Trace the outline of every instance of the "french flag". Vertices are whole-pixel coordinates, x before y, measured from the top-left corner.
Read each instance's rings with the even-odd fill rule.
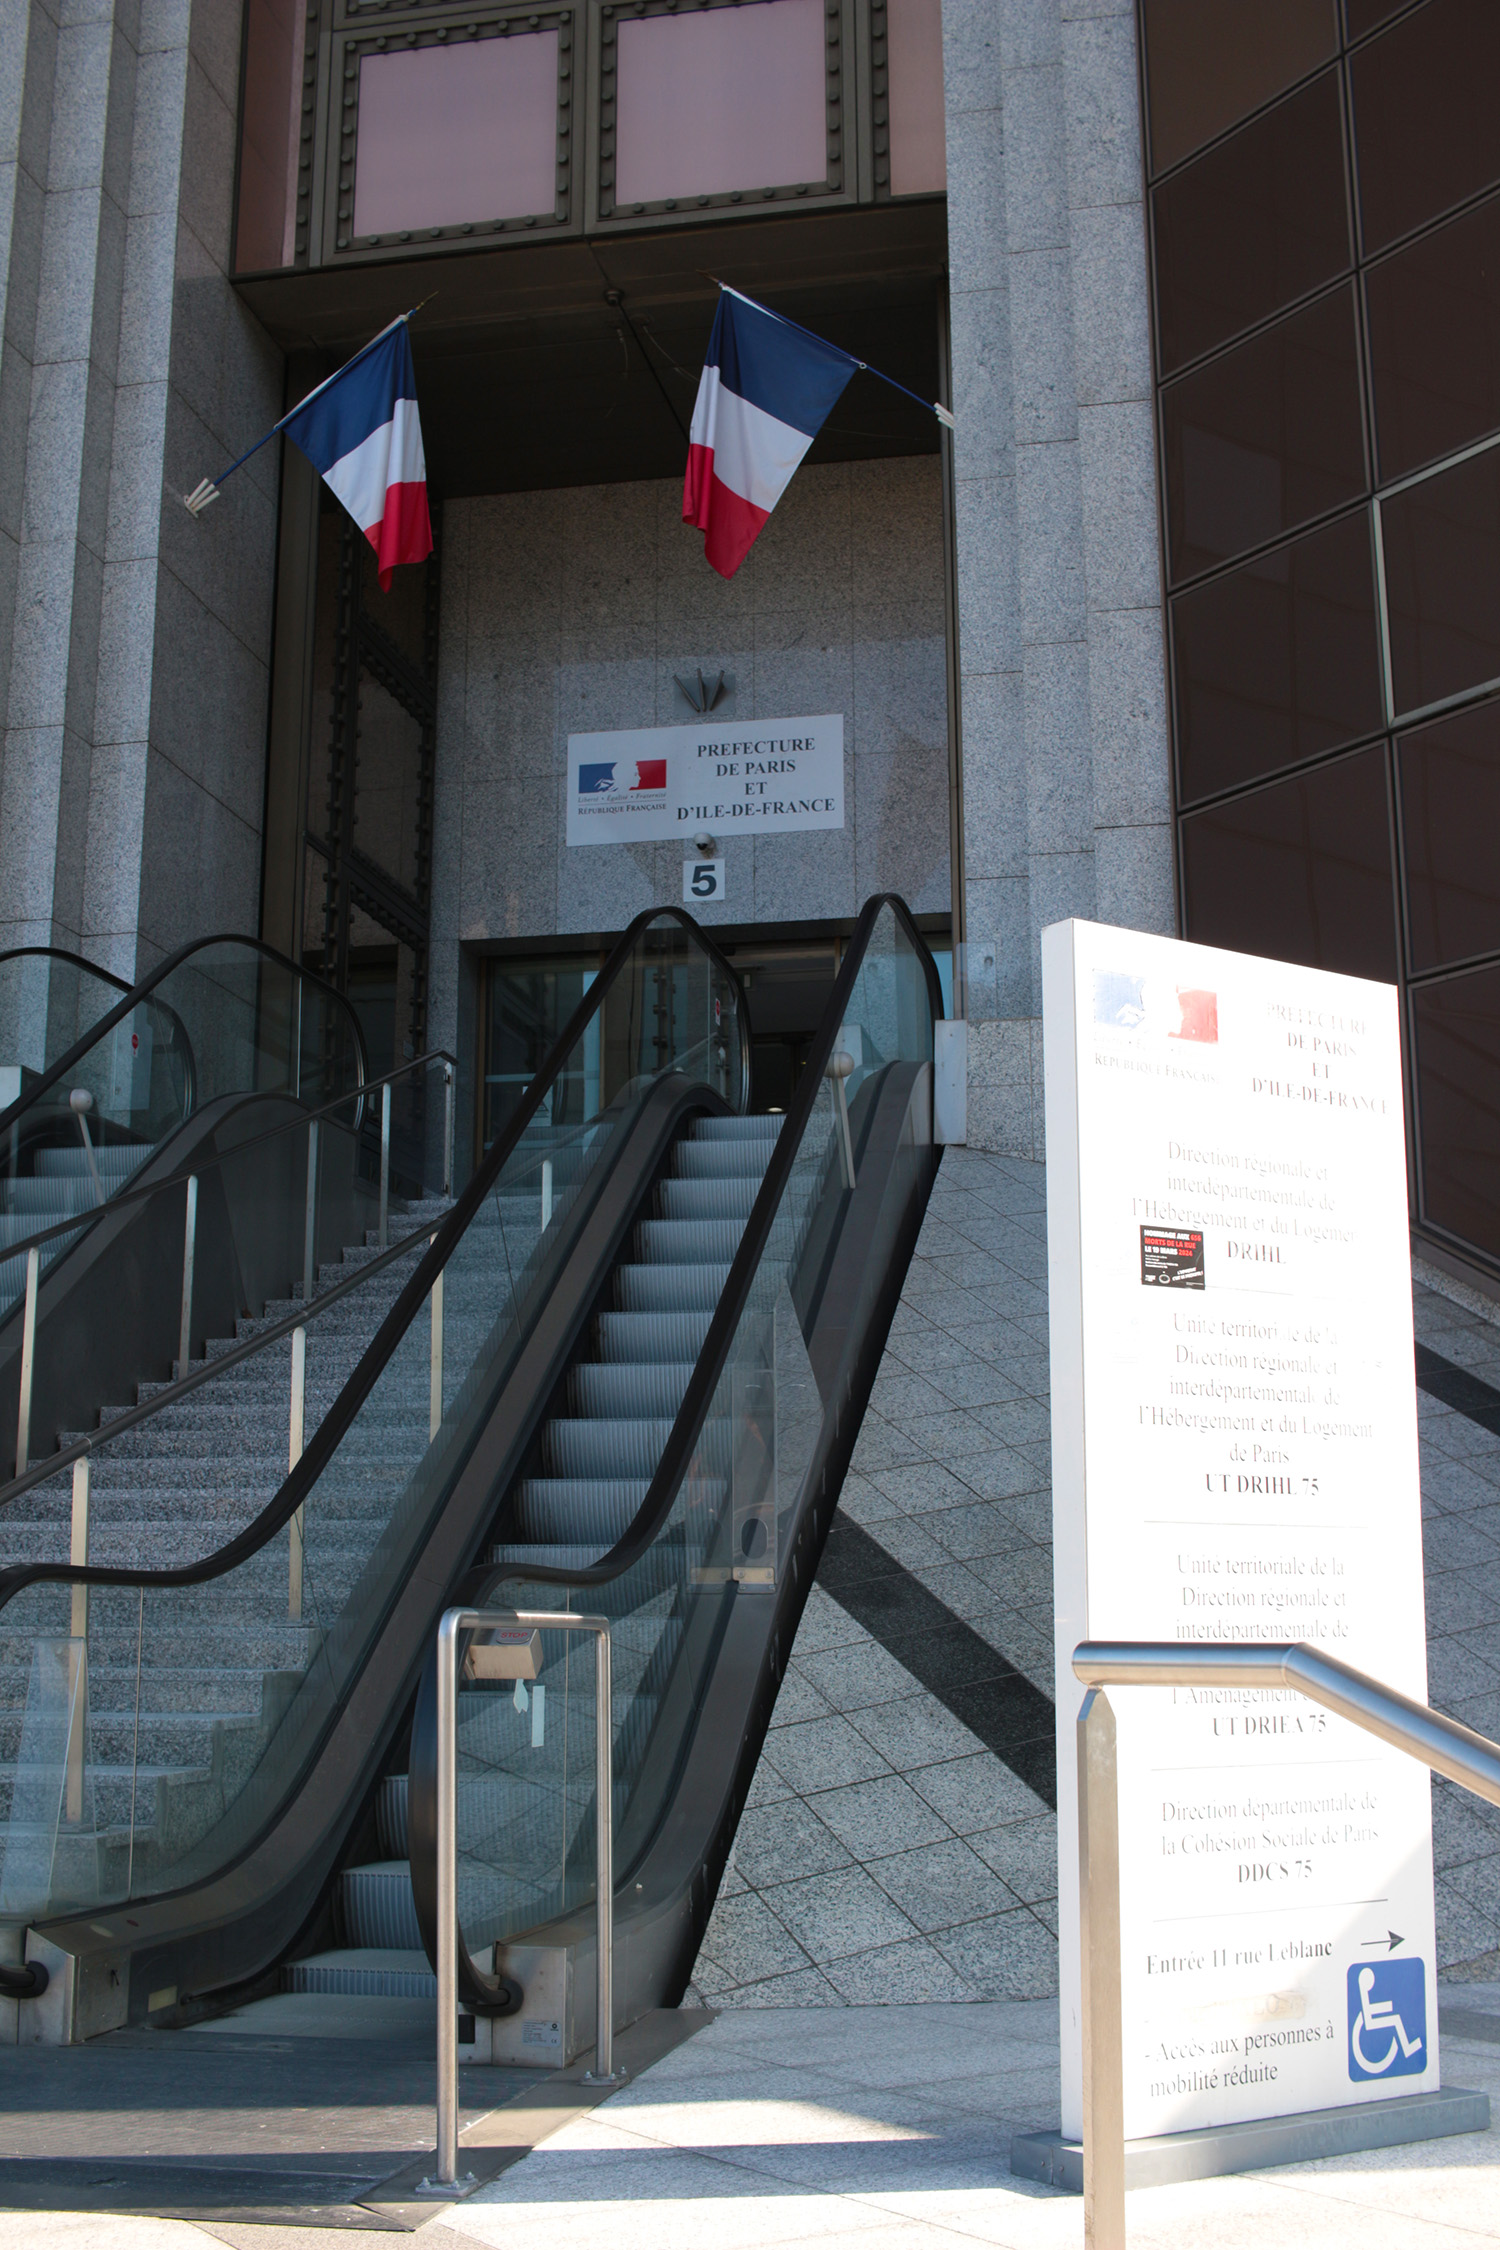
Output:
[[[856,359],[727,287],[722,287],[693,413],[682,517],[705,533],[705,559],[726,580],[735,574],[858,365]]]
[[[425,560],[433,550],[425,461],[407,319],[404,314],[277,425],[298,445],[369,540],[376,553],[381,589],[388,592],[395,565]]]

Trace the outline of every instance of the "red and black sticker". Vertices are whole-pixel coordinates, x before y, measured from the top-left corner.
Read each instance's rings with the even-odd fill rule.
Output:
[[[1205,1285],[1204,1260],[1204,1238],[1202,1230],[1142,1225],[1140,1231],[1142,1284],[1174,1288],[1204,1289]]]

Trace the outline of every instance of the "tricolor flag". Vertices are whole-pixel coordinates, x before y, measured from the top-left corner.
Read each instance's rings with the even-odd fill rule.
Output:
[[[372,544],[376,554],[381,588],[388,591],[395,565],[426,560],[432,549],[424,454],[408,328],[409,315],[402,315],[273,427],[262,444],[281,430],[298,445]],[[218,495],[219,485],[258,448],[252,448],[214,483],[206,479],[185,500],[195,517]]]
[[[855,358],[729,289],[722,287],[692,418],[682,518],[705,532],[705,558],[725,579],[734,575],[859,363]]]
[[[705,532],[705,558],[725,579],[734,575],[854,372],[866,370],[930,411],[951,431],[955,423],[948,409],[924,399],[902,383],[722,284],[692,419],[682,518]]]

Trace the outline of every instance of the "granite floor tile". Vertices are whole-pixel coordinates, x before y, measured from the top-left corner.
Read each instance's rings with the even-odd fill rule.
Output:
[[[811,1801],[818,1815],[854,1859],[867,1866],[915,1846],[952,1840],[951,1831],[928,1802],[901,1777],[893,1776],[821,1793]]]
[[[934,1934],[932,1941],[976,1995],[986,1998],[1030,1999],[1046,1997],[1057,1991],[1057,1942],[1054,1934],[1024,1907],[983,1921],[971,1922]]]
[[[997,1897],[996,1870],[961,1841],[949,1837],[869,1863],[876,1882],[919,1929],[926,1934],[964,1921],[991,1918],[1006,1900]]]
[[[825,1873],[851,1865],[851,1853],[819,1815],[814,1805],[797,1796],[769,1806],[747,1809],[737,1829],[733,1849],[733,1872],[758,1890],[789,1881]]]
[[[1056,1897],[1058,1888],[1058,1862],[1056,1821],[1051,1815],[1019,1819],[989,1831],[969,1835],[968,1844],[1026,1905]]]
[[[985,1754],[972,1758],[949,1761],[911,1773],[911,1784],[957,1835],[964,1835],[993,1829],[1013,1820],[1048,1814],[1048,1809],[1031,1789],[995,1757]]]
[[[871,1778],[890,1772],[882,1756],[841,1715],[835,1715],[775,1730],[768,1735],[763,1757],[801,1796]]]
[[[855,1867],[820,1877],[778,1886],[772,1895],[775,1915],[812,1961],[826,1969],[842,1958],[906,1940],[918,1934],[866,1871]]]

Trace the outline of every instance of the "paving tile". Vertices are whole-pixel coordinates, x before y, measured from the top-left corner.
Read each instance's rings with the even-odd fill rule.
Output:
[[[800,1795],[873,1778],[890,1770],[876,1749],[839,1714],[769,1732],[761,1762],[770,1764]]]
[[[799,1660],[793,1656],[778,1690],[770,1724],[776,1727],[802,1722],[829,1714],[830,1706],[807,1675]]]
[[[930,1843],[869,1863],[875,1879],[920,1931],[929,1933],[966,1920],[979,1920],[1009,1910],[1017,1900],[997,1873],[963,1842],[952,1839]]]
[[[895,1769],[906,1772],[942,1761],[983,1753],[983,1747],[973,1732],[932,1696],[922,1693],[849,1714],[851,1722]]]
[[[971,1990],[984,1998],[1043,1998],[1057,1991],[1057,1939],[1028,1911],[1022,1908],[934,1934],[932,1942],[959,1973]]]
[[[971,1986],[937,1948],[920,1940],[910,1940],[829,1963],[826,1973],[843,1998],[851,2004],[885,2006],[923,2002],[964,2000],[971,1996]],[[888,2250],[884,2233],[871,2242]]]
[[[906,1940],[916,1934],[913,1926],[864,1870],[856,1868],[817,1878],[778,1886],[772,1895],[776,1916],[814,1962],[825,1967],[847,1956]]]
[[[1015,1820],[993,1830],[969,1835],[969,1845],[1001,1878],[1023,1903],[1030,1905],[1056,1897],[1058,1888],[1058,1856],[1056,1819],[1050,1814]]]
[[[811,1802],[819,1818],[856,1860],[866,1864],[939,1840],[953,1841],[948,1826],[925,1799],[903,1778],[894,1775],[819,1794]]]
[[[694,1979],[706,1993],[713,1983],[741,1985],[771,1974],[808,1967],[808,1956],[760,1896],[752,1891],[716,1901],[694,1968]]]
[[[843,1648],[820,1652],[800,1659],[803,1668],[833,1710],[846,1713],[871,1705],[890,1702],[915,1691],[915,1681],[893,1654],[873,1640]]]
[[[1035,1793],[993,1754],[984,1751],[975,1757],[949,1761],[911,1773],[910,1782],[955,1833],[962,1835],[991,1830],[1012,1820],[1036,1816],[1049,1810]]]
[[[767,1806],[747,1809],[740,1820],[733,1846],[734,1871],[758,1890],[786,1881],[817,1875],[851,1865],[851,1854],[813,1806],[798,1796]]]

